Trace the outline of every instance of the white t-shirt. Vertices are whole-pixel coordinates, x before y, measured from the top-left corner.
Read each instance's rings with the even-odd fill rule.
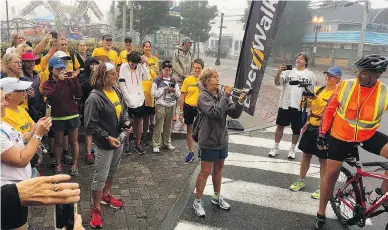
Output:
[[[16,52],[16,48],[14,45],[13,47],[7,48],[6,53],[6,54],[11,53],[15,53]]]
[[[25,147],[23,135],[8,124],[4,122],[0,121],[0,130],[1,128],[0,137],[1,144],[0,148],[2,154],[9,149],[14,146],[21,150]],[[16,183],[23,180],[30,179],[32,175],[32,169],[30,163],[24,168],[20,168],[13,166],[8,165],[2,162],[1,163],[1,185],[10,184]]]
[[[289,107],[299,109],[300,111],[300,103],[304,89],[296,85],[290,85],[289,82],[292,81],[304,79],[309,81],[311,84],[311,91],[317,85],[317,81],[315,76],[313,72],[307,69],[300,71],[294,69],[291,70],[287,70],[282,72],[280,82],[283,88],[280,97],[279,103],[279,107],[283,109],[288,109]]]

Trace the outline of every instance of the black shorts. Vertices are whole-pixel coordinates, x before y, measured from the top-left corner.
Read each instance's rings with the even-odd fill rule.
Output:
[[[318,136],[319,131],[319,127],[309,125],[303,134],[302,134],[298,147],[301,151],[307,154],[314,155],[322,159],[327,159],[327,150],[319,150],[317,147],[316,143]]]
[[[132,117],[133,116],[137,118],[141,118],[144,117],[144,107],[145,107],[143,104],[142,106],[135,108],[128,108],[128,113],[129,117]]]
[[[291,125],[291,128],[294,135],[300,135],[300,132],[303,125],[301,121],[301,117],[302,113],[298,109],[289,107],[289,109],[287,109],[279,108],[277,117],[276,122],[277,125],[282,126],[287,126]]]
[[[52,128],[53,127],[51,127],[48,133],[48,137],[50,138],[54,138],[54,132]],[[68,131],[66,129],[64,132],[64,136],[67,136],[68,135]]]
[[[355,149],[354,148],[359,142],[346,142],[335,138],[329,135],[328,142],[329,147],[328,152],[328,159],[343,162],[347,158],[351,156]],[[371,138],[363,142],[360,146],[365,150],[376,155],[380,155],[382,149],[388,142],[388,136],[382,133],[377,131]]]
[[[197,115],[198,112],[197,107],[191,106],[185,103],[184,102],[183,113],[184,118],[184,122],[186,125],[190,125],[193,124],[194,120]]]
[[[228,156],[228,146],[227,146],[218,150],[214,149],[204,149],[200,148],[199,150],[201,158],[201,161],[211,162],[213,163],[217,161],[219,159],[225,160]]]
[[[144,106],[143,111],[143,115],[145,116],[150,115],[154,115],[155,113],[155,107],[152,107]]]
[[[68,120],[53,120],[52,122],[52,126],[54,131],[61,131],[65,132],[66,131],[70,131],[79,128],[81,124],[79,115],[78,117],[73,118]]]

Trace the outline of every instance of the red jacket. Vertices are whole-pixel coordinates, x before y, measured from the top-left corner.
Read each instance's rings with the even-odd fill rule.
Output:
[[[82,90],[77,76],[74,78],[67,78],[64,80],[56,80],[50,79],[43,83],[43,92],[49,101],[49,103],[51,106],[51,116],[55,118],[69,116],[79,114],[78,105],[76,100],[80,99],[82,95]]]

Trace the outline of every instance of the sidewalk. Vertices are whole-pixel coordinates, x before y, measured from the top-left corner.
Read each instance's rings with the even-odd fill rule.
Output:
[[[113,209],[108,206],[102,206],[103,228],[111,230],[116,229],[159,229],[163,221],[173,206],[177,198],[186,185],[188,179],[197,165],[198,161],[196,158],[191,164],[184,162],[187,149],[185,140],[173,139],[173,145],[177,148],[173,151],[164,150],[159,154],[153,154],[151,148],[147,146],[147,152],[143,157],[134,152],[129,156],[122,156],[119,172],[115,179],[112,193],[116,198],[121,198],[124,203],[124,208],[120,210]],[[90,190],[94,167],[93,165],[86,165],[84,162],[84,145],[80,143],[79,175],[71,180],[80,184],[81,192],[81,200],[79,203],[79,212],[82,216],[85,229],[92,229],[89,225],[90,218],[91,192]],[[30,208],[29,224],[37,229],[52,230],[54,225],[54,206],[49,207],[34,207]],[[42,175],[53,175],[52,169],[42,168],[40,171]],[[67,173],[70,166],[64,165],[63,173]],[[48,155],[45,155],[45,163],[48,159]]]

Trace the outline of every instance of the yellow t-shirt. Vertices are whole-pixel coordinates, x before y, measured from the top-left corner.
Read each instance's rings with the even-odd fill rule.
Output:
[[[330,98],[334,92],[334,90],[327,90],[325,87],[319,94],[316,99],[312,100],[308,99],[311,104],[311,114],[313,114],[309,116],[309,123],[314,126],[319,126],[321,122],[321,117],[326,106]],[[315,95],[317,92],[321,87],[315,87],[314,91]]]
[[[159,59],[157,57],[153,56],[152,56],[148,58],[148,67],[153,70],[156,74],[159,74]]]
[[[104,92],[105,94],[112,103],[114,105],[116,113],[118,120],[120,117],[120,115],[122,111],[122,107],[118,96],[116,92],[116,91],[109,92],[104,90]]]
[[[185,99],[185,103],[191,106],[197,107],[197,102],[200,91],[198,83],[198,78],[194,77],[196,76],[191,75],[184,80],[181,88],[181,92],[183,93],[187,93]]]
[[[153,82],[157,77],[157,74],[151,69],[149,69],[150,77],[151,75],[152,79],[142,81],[142,85],[144,93],[145,99],[145,106],[149,107],[153,107],[155,106],[154,102],[154,98],[151,94],[151,90]]]
[[[127,57],[128,51],[125,49],[121,51],[117,61],[117,65],[121,64],[119,65],[121,65],[127,62]]]
[[[37,66],[36,64],[34,70],[38,72],[39,76],[48,68],[48,60],[47,55],[46,55],[42,57],[39,64]]]
[[[7,107],[6,106],[5,114],[6,112],[5,117],[2,118],[2,120],[10,125],[18,131],[23,133],[31,131],[32,128],[35,123],[24,108],[20,106],[18,106],[19,112],[16,112]]]
[[[71,58],[68,62],[68,71],[74,71],[79,70],[80,66],[78,59],[75,55],[73,58],[74,58],[74,68],[73,66],[73,62]],[[67,51],[66,50],[66,54],[70,56],[71,56],[69,52]]]
[[[119,64],[118,61],[119,58],[116,51],[113,50],[107,51],[102,47],[98,48],[96,48],[93,50],[92,57],[105,56],[109,58],[113,63],[115,65]]]

